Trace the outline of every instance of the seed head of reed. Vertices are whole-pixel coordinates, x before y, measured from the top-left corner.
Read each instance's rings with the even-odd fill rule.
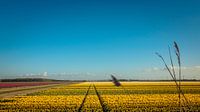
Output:
[[[111,75],[111,77],[113,81],[113,82],[115,85],[116,86],[121,86],[121,84],[115,76]]]

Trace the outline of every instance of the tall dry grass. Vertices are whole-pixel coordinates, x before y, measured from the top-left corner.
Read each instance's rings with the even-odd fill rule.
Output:
[[[182,108],[181,95],[182,95],[184,99],[183,100],[184,105],[186,105],[190,110],[189,103],[183,92],[181,88],[181,59],[180,50],[178,45],[175,41],[174,43],[174,47],[175,53],[177,57],[178,65],[178,74],[177,73],[176,75],[173,59],[172,61],[172,56],[170,47],[168,45],[169,55],[171,66],[171,70],[170,68],[167,64],[165,60],[162,55],[161,55],[157,52],[156,51],[156,55],[161,59],[169,73],[176,85],[176,87],[178,92],[178,96],[179,102],[178,100],[180,111],[185,110]],[[177,75],[178,75],[178,79],[177,80]]]

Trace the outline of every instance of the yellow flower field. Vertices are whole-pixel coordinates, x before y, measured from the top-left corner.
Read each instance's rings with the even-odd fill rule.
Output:
[[[164,111],[179,111],[178,100],[178,95],[175,86],[172,82],[122,82],[123,87],[118,87],[114,86],[112,82],[85,82],[83,83],[75,84],[58,86],[50,89],[28,94],[25,96],[18,96],[10,98],[0,98],[0,111],[4,112],[9,111],[13,111],[13,112],[17,111],[21,112],[32,111],[47,111],[56,112],[54,111],[63,112],[67,111],[72,112],[84,111],[91,112],[101,112],[108,111],[115,112],[128,111],[126,112],[135,111],[159,111],[157,112]],[[184,82],[182,88],[188,101],[188,104],[182,97],[181,100],[182,111],[200,111],[200,83],[196,82]]]

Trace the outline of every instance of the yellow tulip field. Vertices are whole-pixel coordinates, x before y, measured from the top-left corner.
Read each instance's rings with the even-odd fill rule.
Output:
[[[173,82],[122,82],[122,86],[117,87],[111,82],[85,82],[81,83],[68,85],[61,85],[45,90],[33,93],[28,94],[23,96],[18,96],[7,98],[0,98],[0,112],[25,112],[29,111],[36,112],[94,112],[139,112],[143,111],[150,112],[159,112],[164,111],[162,112],[175,111],[180,111],[178,100],[178,94],[175,86]],[[187,100],[187,101],[181,96],[181,111],[200,111],[200,82],[182,82],[182,89]]]

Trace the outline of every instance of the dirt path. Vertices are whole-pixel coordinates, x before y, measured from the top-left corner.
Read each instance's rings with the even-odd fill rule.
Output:
[[[10,88],[0,89],[0,98],[6,98],[22,95],[24,95],[40,91],[55,87],[60,85],[64,85],[71,84],[73,83],[71,82],[67,83],[53,84],[48,85],[36,86],[29,87],[31,86],[24,87],[20,87]]]

